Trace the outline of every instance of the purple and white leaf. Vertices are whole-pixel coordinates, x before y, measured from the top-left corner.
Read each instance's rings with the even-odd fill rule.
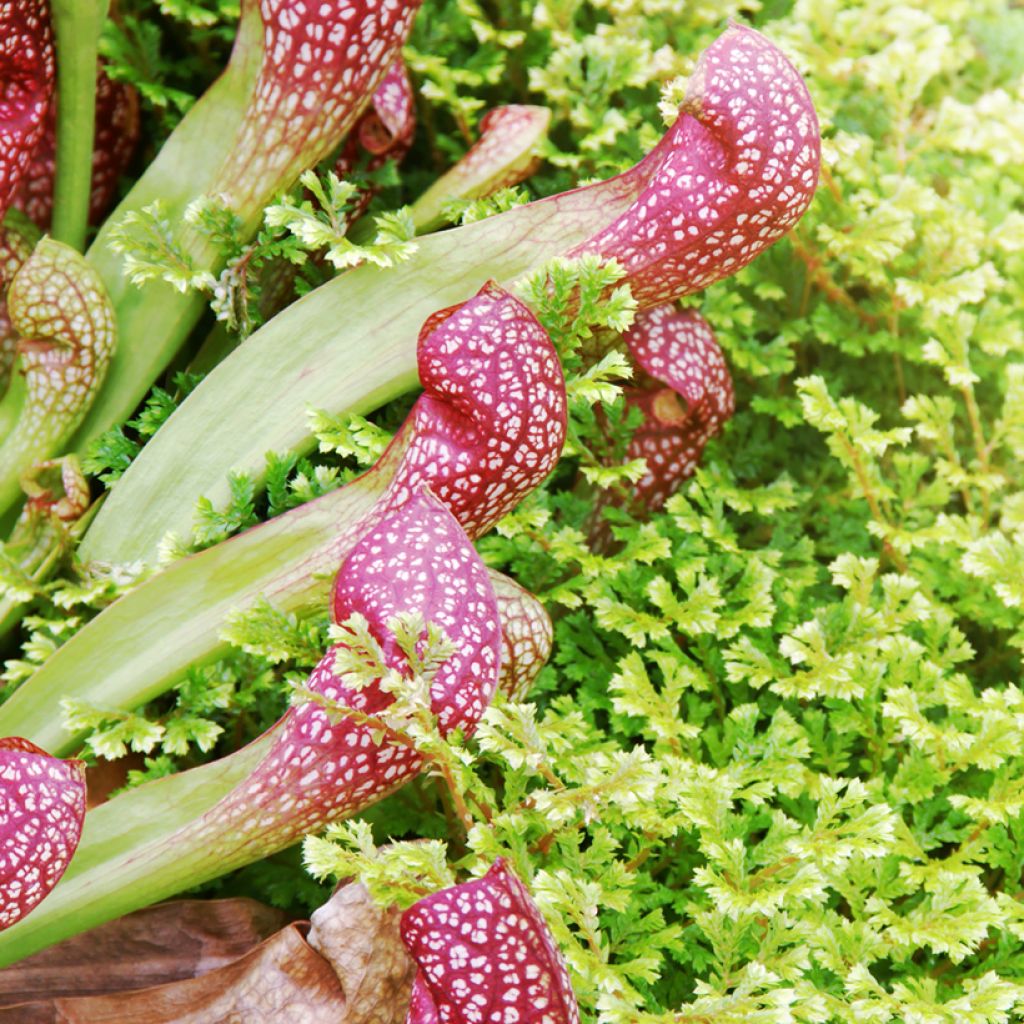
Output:
[[[545,607],[537,597],[505,575],[492,571],[491,576],[497,600],[502,632],[501,669],[498,687],[511,701],[518,702],[525,699],[535,679],[548,660],[553,645],[553,626]]]
[[[9,927],[27,914],[48,895],[64,873],[78,845],[86,810],[85,762],[74,760],[67,761],[52,757],[31,742],[17,737],[0,738],[0,930]]]
[[[555,467],[566,433],[566,396],[561,364],[546,332],[526,305],[491,281],[471,299],[452,310],[444,310],[429,319],[422,330],[418,350],[419,376],[424,389],[396,442],[408,444],[382,508],[400,507],[425,483],[446,504],[472,539],[482,534],[507,513]]]
[[[14,199],[45,130],[53,94],[56,69],[48,2],[44,0],[0,0],[0,133],[0,221]]]
[[[657,511],[695,470],[706,443],[733,414],[735,403],[732,381],[723,354],[708,322],[694,310],[681,311],[669,303],[640,313],[624,340],[641,371],[636,387],[626,390],[627,402],[643,411],[644,420],[635,432],[627,451],[627,459],[645,457],[647,469],[635,488],[636,504],[645,512]]]
[[[457,728],[471,733],[493,695],[498,679],[501,638],[496,600],[487,570],[458,522],[439,500],[422,488],[399,509],[384,518],[357,542],[342,565],[335,587],[335,614],[343,624],[356,613],[365,619],[389,669],[407,672],[407,660],[388,624],[402,614],[414,614],[443,631],[454,651],[436,670],[430,684],[431,709],[443,734]],[[208,843],[223,863],[242,863],[279,849],[336,819],[359,812],[418,775],[424,762],[415,747],[366,723],[366,716],[380,716],[396,699],[376,681],[356,686],[334,668],[343,643],[330,649],[310,676],[308,688],[334,706],[353,709],[355,716],[335,716],[314,700],[291,709],[276,726],[272,748],[246,782],[203,816],[189,831],[189,842]]]
[[[211,192],[222,195],[230,206],[245,218],[257,215],[275,194],[291,185],[305,169],[313,166],[349,133],[397,57],[421,0],[326,0],[243,0],[239,46],[262,40],[262,60],[250,102],[231,153],[220,170]],[[254,19],[260,27],[244,30]]]
[[[678,118],[652,153],[626,175],[641,179],[639,198],[607,227],[567,253],[570,258],[590,253],[617,260],[626,270],[626,280],[641,309],[699,290],[741,269],[797,223],[814,196],[820,163],[820,134],[813,104],[801,76],[781,51],[758,31],[733,24],[700,55]]]
[[[406,1024],[579,1024],[579,1011],[563,959],[531,894],[500,857],[482,878],[445,889],[414,904],[404,913],[401,923],[402,938],[419,968]]]

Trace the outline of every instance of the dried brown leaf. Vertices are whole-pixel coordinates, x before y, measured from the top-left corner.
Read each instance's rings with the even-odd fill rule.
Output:
[[[311,925],[291,924],[255,945],[283,919],[280,913],[249,900],[179,901],[148,908],[78,936],[0,972],[0,1024],[350,1024],[403,1024],[415,968],[405,951],[398,932],[399,911],[378,908],[361,885],[347,885],[313,915]]]
[[[202,975],[234,961],[284,925],[287,917],[280,911],[248,899],[182,900],[153,906],[108,923],[34,955],[0,972],[0,1008],[37,999],[44,993],[48,998],[94,995],[144,988]]]
[[[312,915],[308,943],[333,965],[346,997],[346,1014],[338,1024],[401,1024],[405,1019],[415,968],[400,938],[398,925],[401,913],[397,908],[383,909],[374,904],[367,891],[361,884],[350,884],[338,890],[329,901]]]
[[[1,1024],[285,1024],[339,1024],[344,1021],[345,1000],[330,964],[306,944],[299,925],[293,923],[227,966],[195,978],[131,992],[69,999],[61,998],[8,1007],[0,1011]]]
[[[144,769],[145,756],[138,753],[130,753],[124,757],[112,761],[101,758],[86,768],[87,790],[87,808],[98,806],[110,799],[111,795],[126,785],[129,771]]]

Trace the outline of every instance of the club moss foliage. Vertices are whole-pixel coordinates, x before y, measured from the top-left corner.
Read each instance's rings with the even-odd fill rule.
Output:
[[[631,166],[654,142],[694,56],[734,15],[748,19],[786,49],[805,73],[825,135],[823,181],[812,208],[793,233],[743,271],[693,299],[715,330],[735,379],[738,411],[686,487],[647,523],[606,505],[617,543],[601,555],[588,546],[598,488],[627,489],[638,467],[616,467],[633,426],[618,390],[626,362],[613,350],[596,368],[581,358],[592,334],[623,329],[632,311],[627,292],[596,300],[617,271],[592,264],[550,268],[557,287],[523,286],[555,338],[568,373],[572,416],[568,454],[549,482],[478,545],[486,560],[541,596],[555,620],[555,651],[527,704],[495,703],[471,742],[419,736],[437,770],[368,814],[305,843],[305,864],[316,878],[360,875],[380,898],[406,904],[506,855],[529,884],[567,958],[585,1020],[612,1024],[844,1022],[990,1023],[1024,1013],[1024,313],[1024,11],[996,1],[680,4],[666,0],[432,1],[419,19],[406,58],[419,91],[418,139],[400,174],[399,202],[410,200],[467,147],[481,113],[500,102],[545,102],[555,113],[545,166],[520,192],[543,195]],[[67,709],[98,753],[148,752],[145,778],[232,748],[273,720],[325,642],[324,618],[295,619],[263,606],[227,627],[238,655],[194,672],[169,699],[124,717],[77,705]],[[315,418],[322,451],[313,461],[272,455],[269,500],[241,479],[230,509],[200,508],[194,544],[207,544],[335,485],[374,459],[403,410],[394,407],[367,423]],[[25,651],[8,669],[11,686],[125,582],[108,578],[50,583],[27,625]],[[152,53],[172,53],[191,37],[215,40],[229,3],[161,3]],[[286,903],[315,898],[294,865],[280,859],[227,882],[238,892]],[[186,387],[179,381],[116,443],[89,468],[114,480]],[[574,288],[585,297],[571,317],[566,311]],[[471,219],[503,206],[473,203]]]

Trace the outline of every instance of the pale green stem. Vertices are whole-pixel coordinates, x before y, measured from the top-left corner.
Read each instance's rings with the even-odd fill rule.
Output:
[[[51,579],[61,565],[67,550],[67,543],[63,542],[59,535],[53,534],[40,546],[28,554],[19,564],[22,571],[30,575],[34,583],[40,585]],[[31,606],[31,601],[17,601],[5,596],[0,599],[0,643],[19,624]],[[93,519],[101,504],[98,500],[70,528],[70,533],[73,538],[79,538]]]
[[[52,0],[50,5],[57,51],[57,135],[52,236],[80,251],[84,250],[90,202],[95,121],[97,61],[99,37],[109,0]]]
[[[308,429],[308,408],[364,414],[416,385],[416,336],[424,320],[435,311],[469,299],[489,277],[508,284],[600,230],[636,198],[637,178],[627,175],[603,183],[594,190],[570,192],[521,207],[483,221],[419,239],[416,254],[385,272],[367,263],[332,280],[276,315],[219,364],[148,444],[114,490],[83,542],[81,559],[108,562],[155,561],[159,543],[169,531],[187,537],[192,529],[195,500],[203,494],[219,507],[227,501],[227,470],[244,471],[260,484],[268,451],[308,451],[314,444]],[[216,429],[217,444],[207,443]]]
[[[48,548],[32,562],[31,566],[22,566],[23,570],[30,571],[33,581],[37,583],[43,582],[50,577],[57,567],[62,553],[56,542],[52,547]],[[16,600],[4,595],[0,600],[0,640],[20,622],[29,605],[29,602]]]
[[[125,217],[160,199],[173,223],[179,223],[188,204],[213,186],[217,172],[232,149],[238,124],[244,115],[262,55],[260,18],[242,19],[231,65],[190,110],[116,211],[108,217],[87,253],[87,259],[100,272],[117,313],[119,341],[104,387],[66,448],[81,453],[90,440],[129,416],[196,324],[206,305],[205,296],[191,291],[185,294],[162,282],[150,282],[143,289],[130,282],[123,255],[112,245],[112,236]],[[217,271],[217,251],[184,230],[178,240],[189,252],[197,269]]]

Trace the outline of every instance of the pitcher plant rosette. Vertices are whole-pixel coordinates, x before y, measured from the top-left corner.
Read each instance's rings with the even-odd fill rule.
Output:
[[[819,122],[803,79],[778,46],[752,28],[731,22],[697,57],[671,124],[657,143],[647,125],[625,171],[527,202],[523,184],[570,160],[558,148],[585,117],[527,101],[543,77],[510,59],[515,90],[465,103],[465,82],[499,83],[486,65],[454,74],[423,48],[435,25],[413,22],[421,0],[243,0],[227,64],[154,152],[149,116],[171,93],[130,74],[137,5],[8,0],[0,5],[0,257],[0,632],[11,640],[34,626],[33,601],[83,610],[0,707],[0,821],[0,961],[6,965],[69,936],[285,851],[308,835],[362,836],[359,864],[401,862],[402,937],[417,968],[407,1024],[579,1024],[580,936],[604,959],[593,893],[530,863],[554,852],[577,864],[615,849],[611,830],[575,841],[601,817],[607,782],[585,782],[596,765],[624,783],[632,807],[649,797],[649,750],[584,741],[585,717],[552,692],[544,667],[584,582],[542,572],[533,593],[512,577],[544,556],[574,551],[592,568],[624,548],[646,566],[665,552],[609,532],[618,515],[640,525],[663,511],[737,407],[725,349],[716,340],[714,295],[704,315],[676,302],[744,269],[797,224],[818,188]],[[291,705],[232,745],[218,724],[186,759],[86,811],[83,753],[96,754],[90,713],[131,724],[210,669],[261,614],[303,644],[304,673],[290,667]],[[435,786],[452,832],[447,857],[395,837],[372,816],[395,794],[429,802]],[[482,45],[516,46],[540,25],[558,39],[560,14],[537,8],[487,29],[476,4],[456,5]],[[228,31],[209,5],[159,5],[216,54]],[[658,975],[639,964],[627,986],[585,979],[586,1007],[609,1013]],[[585,712],[614,719],[647,712],[660,698],[651,681],[648,704],[601,696]],[[566,442],[574,459],[592,442],[618,452],[579,477],[558,467]],[[590,505],[586,527],[545,533],[549,518],[576,502]],[[515,814],[559,823],[540,835],[514,835]],[[197,500],[224,532],[191,536]],[[629,121],[610,109],[591,153]],[[668,751],[683,774],[697,771],[674,732]],[[298,647],[283,644],[268,674],[278,682]],[[580,779],[552,767],[554,750],[573,753]],[[596,65],[606,25],[586,61],[566,41],[565,61]],[[248,338],[232,311],[260,305]],[[625,466],[626,489],[592,486]],[[411,205],[379,213],[401,187]],[[242,650],[263,658],[267,645],[241,640]],[[669,824],[652,820],[644,834],[653,842]],[[657,932],[663,911],[652,902],[647,927]],[[109,486],[90,489],[81,467]]]

